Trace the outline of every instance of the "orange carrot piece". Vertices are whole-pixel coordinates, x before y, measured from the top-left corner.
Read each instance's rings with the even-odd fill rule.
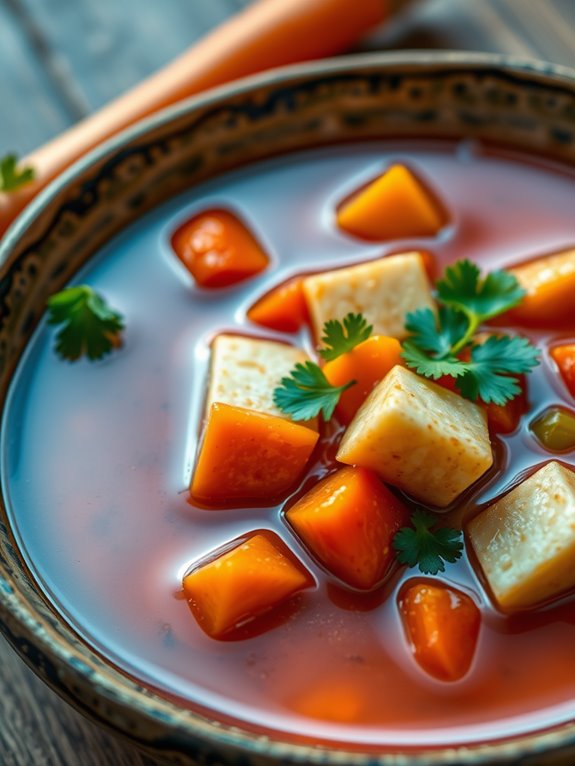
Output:
[[[257,274],[264,270],[269,262],[269,258],[248,228],[231,212],[223,210],[209,210],[194,217],[178,228],[172,238],[173,249],[199,285],[205,288],[215,288],[233,285]]]
[[[550,351],[551,356],[557,365],[562,378],[571,395],[575,397],[575,344],[566,344],[553,347]]]
[[[213,638],[219,638],[275,607],[299,591],[310,586],[313,582],[311,577],[289,552],[278,536],[270,532],[261,532],[240,540],[206,563],[201,564],[184,576],[183,583],[184,592],[189,601],[192,611],[202,629]]]
[[[248,319],[255,323],[280,332],[293,333],[298,332],[309,320],[307,305],[302,288],[303,282],[302,277],[297,277],[277,287],[258,300],[247,312]]]
[[[288,522],[307,547],[323,566],[349,585],[361,589],[371,589],[381,581],[394,558],[391,542],[396,531],[407,522],[409,515],[407,509],[399,499],[383,485],[374,472],[362,468],[346,467],[329,476],[320,482],[288,509],[285,515]]]
[[[372,336],[357,346],[351,351],[344,354],[334,360],[327,362],[323,368],[324,373],[329,382],[335,386],[340,386],[352,380],[357,382],[342,394],[336,407],[336,413],[340,421],[346,425],[350,423],[358,410],[374,387],[395,365],[402,364],[401,353],[401,345],[397,339],[385,336]]]
[[[442,681],[455,681],[463,677],[469,669],[474,655],[479,633],[481,619],[479,610],[469,596],[445,585],[428,581],[407,585],[400,594],[399,605],[405,631],[415,659],[425,672]]]
[[[213,403],[210,410],[190,488],[192,497],[202,502],[227,504],[237,500],[273,500],[281,498],[299,478],[318,440],[318,433],[309,428],[279,417],[221,403]]]
[[[575,292],[575,249],[542,257],[509,269],[526,291],[526,295],[518,306],[505,315],[511,319],[527,325],[563,326],[572,325],[575,315],[573,305],[573,296]]]
[[[408,237],[433,236],[445,225],[445,217],[439,205],[430,193],[408,168],[400,164],[392,166],[383,174],[344,203],[337,212],[337,222],[340,228],[358,237],[373,241],[394,239]]]

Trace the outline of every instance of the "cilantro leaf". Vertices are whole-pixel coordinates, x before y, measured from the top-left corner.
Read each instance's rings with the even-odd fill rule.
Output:
[[[109,308],[104,299],[88,286],[82,285],[67,288],[51,296],[48,301],[49,318],[48,323],[54,325],[63,325],[56,336],[56,351],[61,358],[74,361],[85,355],[91,360],[99,359],[121,344],[120,333],[125,328],[121,315]]]
[[[310,361],[303,363],[298,363],[288,377],[281,378],[280,386],[273,391],[273,401],[277,407],[297,420],[308,420],[314,418],[321,412],[325,421],[331,418],[340,396],[347,389],[356,382],[351,381],[341,386],[332,386],[319,366]]]
[[[526,373],[539,364],[539,352],[526,338],[502,336],[490,336],[484,343],[472,346],[470,362],[464,363],[465,373],[457,378],[456,385],[464,397],[474,401],[478,398],[487,403],[492,402],[502,406],[521,392],[520,384],[513,375]]]
[[[432,352],[440,358],[451,354],[451,348],[467,330],[468,322],[464,314],[454,309],[441,306],[438,318],[430,308],[423,308],[407,314],[405,326],[407,331],[411,333],[409,342],[426,351]]]
[[[323,335],[321,339],[326,347],[319,351],[320,356],[327,361],[333,360],[345,353],[350,351],[356,346],[370,337],[373,329],[361,314],[348,313],[343,319],[343,323],[336,320],[330,320],[325,323],[323,329]]]
[[[32,167],[18,168],[18,162],[16,154],[8,154],[0,159],[0,192],[11,192],[32,181],[36,175]]]
[[[444,562],[453,563],[461,557],[463,549],[462,533],[452,528],[441,528],[433,530],[437,520],[433,515],[417,508],[410,517],[412,526],[401,528],[394,536],[392,545],[398,554],[398,561],[410,567],[418,566],[421,573],[435,575],[446,570]]]
[[[412,340],[408,340],[403,343],[401,355],[408,367],[415,370],[419,375],[436,380],[444,376],[458,377],[465,374],[465,370],[463,364],[457,357],[450,355],[440,359],[430,356],[426,352],[420,348]]]
[[[462,260],[448,267],[443,278],[437,282],[436,287],[438,299],[446,306],[450,306],[463,312],[468,315],[473,314],[477,316],[480,323],[514,307],[518,305],[526,294],[524,289],[520,286],[515,276],[508,272],[501,270],[490,272],[485,278],[481,280],[481,272],[475,264],[467,260]]]

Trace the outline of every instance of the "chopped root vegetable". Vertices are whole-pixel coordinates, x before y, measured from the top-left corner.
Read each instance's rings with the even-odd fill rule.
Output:
[[[210,410],[190,488],[192,497],[202,502],[226,504],[240,499],[272,502],[285,494],[299,478],[317,442],[318,434],[309,428],[272,415],[220,403],[213,403]]]
[[[575,344],[569,344],[556,346],[551,349],[550,354],[557,365],[562,378],[571,395],[575,397]]]
[[[247,312],[248,319],[257,324],[280,332],[293,333],[297,332],[310,320],[303,291],[302,277],[298,277],[279,286],[259,299]]]
[[[356,381],[355,385],[343,392],[336,407],[336,413],[340,421],[344,424],[349,424],[358,410],[374,387],[395,365],[402,364],[401,353],[401,345],[397,339],[385,336],[373,336],[358,345],[352,350],[325,364],[323,371],[327,379],[332,385],[341,386],[352,380]]]
[[[276,534],[266,531],[241,539],[232,547],[227,549],[207,562],[199,565],[186,574],[183,580],[184,591],[199,625],[211,638],[219,638],[277,606],[294,594],[312,584],[312,578],[289,552]]]
[[[267,267],[269,258],[248,228],[231,212],[223,210],[209,210],[196,216],[181,226],[172,237],[172,246],[177,255],[192,275],[199,286],[206,288],[219,288],[233,285],[259,273]]]
[[[405,326],[406,314],[421,308],[436,310],[430,283],[423,258],[419,252],[414,251],[386,256],[364,263],[303,278],[303,287],[316,339],[321,337],[325,323],[331,320],[341,320],[350,313],[361,313],[368,324],[372,326],[373,334],[395,337],[401,340],[410,335]]]
[[[431,194],[409,169],[402,165],[397,164],[392,166],[382,175],[342,204],[337,214],[337,222],[340,228],[358,237],[372,241],[417,237],[434,236],[445,224],[445,216],[440,206]]]
[[[518,306],[510,311],[508,315],[513,320],[529,325],[572,325],[575,318],[575,307],[573,301],[575,290],[575,249],[542,257],[508,270],[516,277],[521,287],[526,291],[526,295]]]
[[[398,365],[374,388],[346,430],[337,453],[337,460],[345,464],[362,466],[376,471],[382,479],[400,488],[418,500],[441,508],[447,506],[489,469],[493,461],[485,413],[479,406]]]
[[[475,517],[468,525],[469,537],[496,602],[502,610],[528,609],[556,597],[575,586],[575,569],[573,562],[575,555],[575,472],[552,460]]]
[[[360,589],[371,589],[381,581],[395,556],[391,543],[394,535],[409,519],[409,512],[402,502],[386,488],[373,472],[359,468],[344,468],[322,480],[285,513],[287,521],[311,552],[323,566],[350,586]]]
[[[479,633],[481,620],[479,610],[470,597],[446,585],[425,581],[421,581],[404,587],[400,593],[399,606],[405,631],[415,659],[422,669],[434,678],[444,681],[457,681],[467,673],[472,663]]]

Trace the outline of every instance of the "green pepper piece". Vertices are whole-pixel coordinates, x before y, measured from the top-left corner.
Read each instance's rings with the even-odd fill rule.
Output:
[[[552,452],[561,452],[575,448],[575,412],[566,408],[558,406],[550,406],[531,422],[530,429],[544,448]]]

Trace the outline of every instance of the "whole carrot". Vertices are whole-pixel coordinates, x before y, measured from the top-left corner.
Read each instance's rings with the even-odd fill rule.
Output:
[[[329,56],[345,50],[372,27],[383,20],[407,0],[258,0],[209,34],[164,68],[100,110],[33,152],[23,160],[23,164],[33,166],[36,180],[9,194],[0,194],[0,236],[29,201],[57,175],[76,160],[95,146],[141,118],[196,93],[238,78],[277,66]]]

